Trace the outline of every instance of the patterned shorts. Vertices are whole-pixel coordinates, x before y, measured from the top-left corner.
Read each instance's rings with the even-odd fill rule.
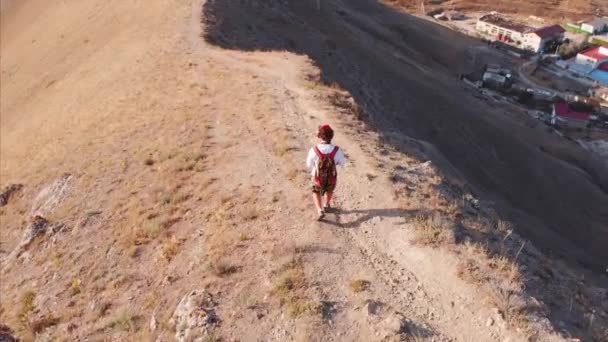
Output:
[[[313,183],[312,189],[313,193],[318,193],[323,194],[328,192],[332,192],[335,190],[336,184],[327,184],[324,188],[321,186],[315,183]]]

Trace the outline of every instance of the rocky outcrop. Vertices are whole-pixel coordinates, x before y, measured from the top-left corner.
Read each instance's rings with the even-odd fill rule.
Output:
[[[53,211],[68,193],[70,183],[73,177],[70,173],[65,173],[54,181],[43,188],[34,199],[30,213],[31,216],[39,215],[44,216]]]
[[[10,199],[13,194],[19,191],[23,188],[23,184],[12,184],[8,186],[7,186],[1,194],[0,192],[0,207],[7,205]]]
[[[169,322],[176,332],[175,337],[178,342],[195,341],[204,341],[204,337],[209,335],[211,329],[220,323],[220,321],[216,314],[215,309],[217,304],[209,293],[204,290],[195,290],[184,296],[176,308]]]
[[[12,330],[8,327],[2,324],[0,324],[0,342],[15,342],[19,340],[13,335],[13,334]]]

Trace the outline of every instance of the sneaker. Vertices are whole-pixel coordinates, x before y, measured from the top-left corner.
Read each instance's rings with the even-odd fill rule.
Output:
[[[333,210],[331,206],[329,204],[325,206],[324,206],[323,210],[325,213],[330,212]]]
[[[322,209],[318,214],[317,221],[319,221],[323,220],[323,219],[325,215],[325,213]]]

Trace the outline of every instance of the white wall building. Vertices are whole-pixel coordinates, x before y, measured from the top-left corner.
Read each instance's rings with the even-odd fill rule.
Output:
[[[577,54],[575,62],[578,64],[595,68],[599,67],[602,63],[608,62],[608,47],[597,46],[599,47],[594,47],[583,51]]]
[[[478,19],[476,26],[476,30],[488,36],[493,39],[505,42],[515,46],[521,46],[524,41],[524,34],[533,30],[531,27],[513,22],[496,14],[487,14]]]
[[[476,27],[477,31],[482,33],[492,39],[500,41],[524,50],[528,50],[537,53],[543,51],[547,44],[553,41],[561,41],[564,37],[565,31],[560,25],[552,25],[536,29],[529,26],[513,22],[496,14],[489,14],[481,17],[477,22]]]
[[[608,30],[608,17],[604,17],[602,18],[597,18],[589,22],[581,24],[580,29],[581,27],[581,30],[589,33],[592,34],[600,33],[605,31]]]
[[[557,25],[552,25],[550,26],[546,26],[524,34],[524,38],[522,46],[523,49],[532,51],[536,53],[543,52],[548,52],[544,51],[545,47],[550,43],[556,41],[561,41],[564,39],[565,31],[561,26]]]

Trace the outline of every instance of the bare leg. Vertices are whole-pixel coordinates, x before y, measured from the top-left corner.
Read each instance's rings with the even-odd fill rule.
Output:
[[[326,192],[325,195],[325,205],[326,207],[330,207],[331,205],[331,201],[333,196],[333,192]]]
[[[313,200],[318,213],[320,213],[322,212],[322,208],[321,197],[320,193],[313,193]]]

